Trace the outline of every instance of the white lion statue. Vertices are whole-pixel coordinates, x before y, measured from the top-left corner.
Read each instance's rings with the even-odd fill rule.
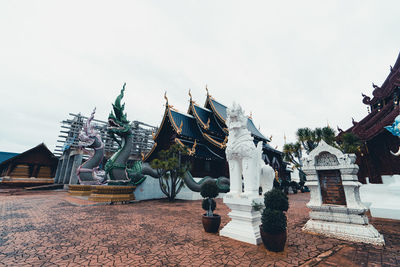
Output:
[[[229,130],[229,135],[226,150],[226,154],[229,166],[230,176],[230,191],[227,195],[227,197],[232,197],[239,196],[243,198],[248,198],[251,196],[259,197],[259,186],[261,186],[264,192],[272,189],[274,176],[274,170],[263,162],[262,157],[262,142],[259,142],[256,147],[253,140],[254,140],[247,128],[247,119],[240,105],[233,103],[233,106],[227,110],[227,118],[226,122]],[[242,178],[243,176],[244,189],[242,193]]]

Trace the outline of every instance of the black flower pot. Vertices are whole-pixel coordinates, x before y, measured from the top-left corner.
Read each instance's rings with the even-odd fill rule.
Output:
[[[262,226],[261,224],[260,226],[260,232],[263,243],[266,249],[267,249],[274,252],[280,252],[284,250],[285,244],[286,243],[287,235],[286,231],[277,234],[273,234],[269,233],[263,231]]]
[[[209,233],[217,233],[219,229],[221,221],[221,219],[220,215],[216,214],[213,214],[213,216],[206,216],[206,214],[203,214],[202,219],[203,226],[205,231]]]

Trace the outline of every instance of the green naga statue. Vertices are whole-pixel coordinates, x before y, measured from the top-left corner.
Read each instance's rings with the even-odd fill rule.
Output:
[[[127,114],[124,112],[125,104],[120,105],[124,94],[126,84],[125,83],[119,95],[116,99],[113,105],[113,111],[110,112],[108,119],[108,125],[107,130],[112,139],[118,143],[119,148],[107,162],[105,166],[105,170],[109,184],[121,184],[140,185],[146,178],[145,174],[158,179],[161,176],[146,163],[142,164],[142,161],[137,161],[132,168],[127,168],[127,162],[130,155],[133,144],[133,134],[131,128],[130,122],[127,118]]]

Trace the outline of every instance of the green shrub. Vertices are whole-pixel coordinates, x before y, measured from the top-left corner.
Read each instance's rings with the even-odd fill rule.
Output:
[[[264,194],[264,203],[265,207],[270,209],[282,211],[287,211],[289,207],[288,198],[283,192],[277,189],[272,189]]]
[[[202,205],[203,210],[208,211],[210,207],[210,203],[208,198],[204,199],[203,198]],[[211,210],[214,211],[216,207],[216,201],[213,199],[211,199]]]
[[[200,193],[203,198],[214,198],[218,196],[219,192],[216,182],[209,180],[208,180],[201,185],[201,189]]]
[[[287,227],[287,220],[286,216],[282,211],[278,210],[274,210],[269,208],[265,208],[262,214],[261,220],[262,222],[262,227],[263,231],[272,234],[277,234],[285,231]]]
[[[218,186],[217,186],[215,181],[208,180],[201,185],[200,193],[203,198],[205,198],[202,203],[202,208],[207,211],[206,212],[206,216],[213,216],[213,212],[216,208],[216,204],[215,200],[212,199],[216,197],[217,197],[219,193]]]

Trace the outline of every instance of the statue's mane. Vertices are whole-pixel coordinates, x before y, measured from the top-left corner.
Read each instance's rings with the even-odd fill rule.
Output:
[[[240,124],[240,129],[247,129],[247,118],[244,113],[244,111],[241,107],[241,106],[235,103],[233,103],[232,107],[227,109],[227,125],[230,125],[231,123],[235,123],[235,124],[239,122]],[[234,129],[237,129],[239,127],[234,127]]]

